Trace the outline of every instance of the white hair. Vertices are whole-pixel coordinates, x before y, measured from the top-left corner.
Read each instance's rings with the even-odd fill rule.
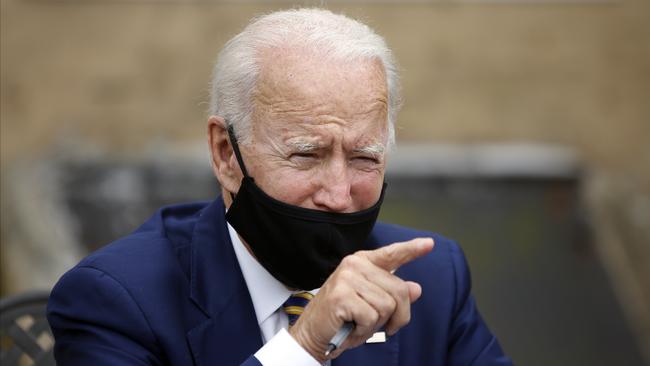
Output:
[[[343,15],[335,14],[327,10],[312,8],[303,8],[276,12],[253,19],[249,25],[226,44],[219,54],[213,72],[211,88],[210,114],[223,117],[229,125],[233,125],[237,139],[243,144],[250,143],[251,121],[253,110],[253,97],[260,68],[259,63],[259,53],[261,49],[276,48],[298,45],[310,51],[317,51],[319,55],[342,61],[349,62],[362,59],[377,59],[381,61],[386,77],[388,96],[388,147],[392,146],[395,139],[394,124],[401,105],[399,78],[398,71],[391,51],[382,37],[378,35],[368,26]]]

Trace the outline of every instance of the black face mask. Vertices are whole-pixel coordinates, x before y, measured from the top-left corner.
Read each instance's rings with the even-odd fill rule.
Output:
[[[308,290],[319,288],[336,268],[344,257],[359,250],[366,249],[366,241],[376,221],[387,185],[384,183],[379,200],[370,208],[352,213],[336,213],[304,208],[288,204],[272,198],[260,189],[248,174],[244,164],[231,125],[228,130],[233,149],[244,176],[239,190],[226,214],[226,219],[249,246],[259,263],[278,280],[290,288]]]

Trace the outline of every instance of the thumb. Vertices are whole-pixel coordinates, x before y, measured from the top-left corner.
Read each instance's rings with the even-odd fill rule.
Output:
[[[406,281],[406,283],[408,287],[409,295],[409,299],[411,304],[418,300],[420,297],[422,293],[422,289],[420,285],[418,283],[410,281]]]

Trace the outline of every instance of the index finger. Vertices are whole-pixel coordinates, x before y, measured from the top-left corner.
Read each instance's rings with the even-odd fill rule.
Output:
[[[386,270],[392,272],[407,263],[430,252],[433,248],[434,242],[432,238],[416,238],[405,242],[399,242],[370,251],[365,251],[360,253],[377,266]]]

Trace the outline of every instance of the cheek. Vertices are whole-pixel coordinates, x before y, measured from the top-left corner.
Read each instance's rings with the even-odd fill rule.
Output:
[[[383,174],[377,173],[370,174],[366,173],[357,175],[351,185],[351,195],[357,211],[368,208],[375,204],[378,200],[381,194],[381,190],[383,185]]]
[[[317,170],[298,170],[287,167],[272,169],[262,169],[257,171],[266,173],[262,175],[258,174],[255,180],[259,187],[267,194],[276,199],[289,204],[305,207],[312,208],[312,199],[323,184],[321,173]],[[370,207],[376,203],[380,196],[383,183],[383,170],[371,172],[361,172],[353,170],[348,176],[350,180],[350,195],[354,211],[362,210]]]
[[[276,199],[289,204],[300,206],[307,202],[314,192],[316,188],[312,183],[314,178],[310,172],[298,171],[294,169],[278,169],[270,173],[265,175],[256,181],[260,188],[266,193]]]

